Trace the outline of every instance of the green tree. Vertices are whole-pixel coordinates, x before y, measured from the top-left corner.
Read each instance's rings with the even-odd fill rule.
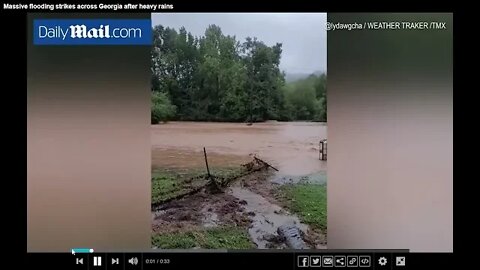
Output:
[[[243,55],[242,59],[246,69],[247,78],[246,85],[247,107],[248,115],[247,119],[251,122],[256,121],[261,121],[271,119],[277,119],[279,116],[279,111],[281,106],[282,96],[279,92],[284,82],[284,74],[280,72],[279,67],[282,49],[282,44],[278,43],[271,48],[255,38],[248,37],[243,44],[242,51]]]
[[[306,78],[288,83],[283,89],[284,96],[283,119],[291,119],[290,116],[297,120],[326,121],[326,115],[327,111],[326,102],[326,74],[317,75],[313,74]]]
[[[256,38],[248,38],[243,42],[238,41],[235,36],[225,35],[219,26],[209,24],[203,36],[195,37],[184,28],[174,29],[158,25],[153,28],[153,44],[151,54],[151,70],[152,100],[157,100],[152,102],[152,123],[166,119],[208,121],[261,121],[276,119],[285,121],[303,120],[326,121],[326,75],[313,75],[305,79],[285,84],[285,74],[279,70],[282,53],[282,44],[278,43],[270,47]]]
[[[162,121],[163,122],[167,121],[174,117],[176,110],[176,106],[171,104],[167,94],[159,92],[152,92],[151,97],[151,124],[157,124]]]

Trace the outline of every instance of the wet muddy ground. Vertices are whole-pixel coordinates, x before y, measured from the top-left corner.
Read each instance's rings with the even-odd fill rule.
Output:
[[[324,233],[301,222],[300,218],[287,210],[286,203],[279,191],[279,187],[286,184],[308,183],[321,184],[326,183],[326,162],[318,160],[318,141],[326,137],[326,127],[318,123],[269,123],[255,124],[251,127],[242,124],[206,123],[169,123],[165,125],[152,126],[152,170],[171,170],[188,174],[188,172],[206,170],[202,149],[204,145],[207,149],[210,169],[214,175],[217,168],[234,167],[252,160],[253,155],[260,157],[280,170],[265,169],[239,178],[234,181],[220,193],[212,194],[204,190],[190,196],[168,202],[152,210],[152,232],[158,234],[164,234],[203,229],[229,227],[244,228],[257,248],[289,248],[284,238],[279,235],[279,227],[286,225],[296,228],[305,242],[305,248],[326,249],[326,238]]]
[[[225,225],[240,226],[245,226],[249,224],[248,214],[242,209],[239,199],[227,193],[217,194],[210,194],[205,192],[201,192],[191,196],[167,203],[157,210],[152,213],[153,217],[153,231],[157,233],[171,233],[190,229],[194,229],[200,225],[207,228]]]
[[[274,173],[267,170],[262,170],[237,179],[231,186],[225,189],[223,193],[212,194],[204,190],[196,194],[166,203],[155,209],[152,213],[153,222],[152,227],[154,233],[174,233],[195,230],[200,228],[233,227],[241,227],[247,229],[251,240],[258,248],[290,248],[279,235],[278,227],[288,225],[298,228],[306,244],[305,248],[314,248],[319,249],[326,248],[325,237],[312,229],[306,224],[302,223],[296,215],[281,207],[282,202],[277,195],[279,184],[272,183],[270,180]]]

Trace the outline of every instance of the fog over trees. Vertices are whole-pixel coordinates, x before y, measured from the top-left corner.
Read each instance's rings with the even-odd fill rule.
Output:
[[[288,121],[299,120],[326,121],[327,114],[326,105],[326,73],[315,73],[286,83],[286,74],[279,69],[282,56],[282,43],[269,46],[256,38],[248,37],[242,41],[233,36],[223,34],[221,28],[216,25],[209,25],[203,36],[194,36],[183,27],[178,30],[158,25],[153,28],[153,45],[151,53],[152,123],[169,120],[212,121],[253,122],[271,120]]]

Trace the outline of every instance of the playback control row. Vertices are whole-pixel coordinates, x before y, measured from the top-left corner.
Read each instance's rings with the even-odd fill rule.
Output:
[[[308,268],[343,268],[372,269],[379,270],[386,269],[391,270],[395,269],[406,270],[408,265],[406,253],[376,253],[354,254],[354,253],[340,254],[314,253],[295,253],[295,268],[305,270]],[[77,254],[71,259],[76,269],[88,270],[113,269],[126,270],[167,268],[184,264],[183,260],[188,260],[192,253],[185,253],[183,259],[176,254],[164,253],[95,253],[91,254]],[[213,259],[200,258],[201,261],[210,261],[212,265],[216,263],[220,263],[222,254],[218,254],[218,257]],[[265,254],[262,260],[272,260],[272,265],[275,258],[271,255]],[[198,258],[193,260],[199,262]]]
[[[448,260],[440,259],[442,254],[415,254],[404,251],[396,251],[384,250],[379,252],[360,250],[356,251],[328,250],[275,250],[212,251],[204,250],[164,251],[157,250],[152,252],[136,253],[103,253],[95,251],[96,252],[82,253],[27,253],[27,266],[37,269],[66,269],[89,270],[135,270],[164,269],[210,269],[208,270],[233,268],[246,269],[284,269],[301,270],[342,268],[346,270],[352,269],[393,270],[405,270],[418,269],[425,266],[424,262],[428,262],[428,265],[438,262],[448,263]]]

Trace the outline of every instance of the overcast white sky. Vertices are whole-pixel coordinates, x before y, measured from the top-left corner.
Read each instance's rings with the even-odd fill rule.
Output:
[[[160,24],[164,26],[178,29],[183,26],[195,36],[200,36],[204,34],[206,28],[211,24],[215,24],[221,27],[223,33],[227,35],[235,35],[242,43],[247,36],[256,37],[270,46],[278,42],[283,44],[283,50],[281,62],[281,69],[289,73],[311,73],[317,71],[326,71],[327,40],[326,37],[326,22],[327,18],[326,13],[152,13],[152,24],[156,25]]]

